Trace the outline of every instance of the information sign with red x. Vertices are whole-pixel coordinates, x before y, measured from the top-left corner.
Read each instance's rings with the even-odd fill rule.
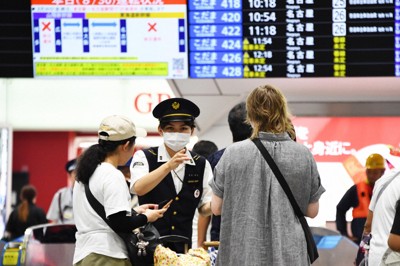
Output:
[[[148,31],[148,32],[152,31],[157,32],[156,25],[158,24],[155,22],[156,23],[151,24],[153,23],[148,23],[149,28]]]
[[[47,31],[51,31],[51,27],[50,29],[51,22],[42,22],[42,27],[43,25],[42,31],[49,30]]]

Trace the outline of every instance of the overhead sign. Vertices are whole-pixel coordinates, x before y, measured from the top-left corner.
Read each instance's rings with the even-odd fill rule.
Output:
[[[347,1],[343,0],[322,1],[314,0],[289,0],[285,1],[271,0],[249,0],[245,1],[233,0],[193,0],[188,2],[189,18],[190,78],[257,78],[280,77],[296,78],[305,77],[347,77],[370,76],[400,76],[400,1],[384,0]]]
[[[34,77],[67,76],[122,76],[133,77],[188,78],[186,28],[186,0],[50,0],[32,0],[33,53]]]

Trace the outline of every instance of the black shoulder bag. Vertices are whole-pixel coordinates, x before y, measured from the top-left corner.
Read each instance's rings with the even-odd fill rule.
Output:
[[[64,221],[64,220],[61,204],[61,198],[62,194],[60,191],[58,198],[59,215],[59,217],[62,224]]]
[[[120,233],[116,232],[123,240],[126,246],[128,253],[129,259],[134,266],[140,266],[153,265],[154,261],[154,252],[157,246],[161,243],[160,239],[160,235],[157,229],[150,223],[148,223],[144,226],[136,229],[131,232],[133,233]],[[89,188],[88,184],[84,184],[85,188],[85,193],[87,198],[89,202],[92,207],[101,218],[111,227],[105,213],[104,206],[94,197]]]
[[[316,245],[311,231],[306,220],[291,191],[289,186],[286,181],[273,159],[267,150],[261,142],[260,139],[257,138],[252,140],[260,151],[264,158],[267,162],[287,196],[294,210],[294,211],[300,222],[304,231],[305,236],[307,243],[307,250],[310,261],[312,263],[319,257],[318,250]]]

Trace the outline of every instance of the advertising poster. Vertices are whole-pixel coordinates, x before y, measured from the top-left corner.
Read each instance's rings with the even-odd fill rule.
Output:
[[[392,169],[400,167],[400,155],[399,151],[400,143],[400,135],[397,129],[400,122],[400,118],[396,117],[299,117],[292,120],[295,126],[297,141],[303,144],[309,148],[317,162],[322,184],[326,190],[320,200],[320,211],[317,217],[309,220],[310,224],[317,226],[325,226],[325,221],[335,221],[336,217],[336,206],[347,190],[356,183],[366,178],[365,171],[365,163],[368,156],[373,153],[379,153],[385,158],[386,164],[386,173]],[[351,210],[347,214],[348,220],[351,220]]]

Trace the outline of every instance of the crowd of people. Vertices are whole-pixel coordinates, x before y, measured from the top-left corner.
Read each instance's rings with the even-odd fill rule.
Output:
[[[153,116],[159,123],[157,131],[164,141],[161,145],[135,151],[135,142],[138,135],[135,123],[125,116],[115,115],[104,118],[101,122],[98,131],[98,143],[86,149],[80,157],[67,162],[65,167],[68,177],[68,186],[56,191],[47,214],[35,205],[36,190],[30,185],[23,188],[20,195],[22,203],[10,214],[5,235],[9,240],[22,235],[27,227],[45,222],[75,224],[77,229],[73,263],[80,266],[91,265],[131,265],[125,244],[120,235],[152,222],[162,236],[179,235],[189,239],[189,246],[201,246],[208,239],[219,241],[217,265],[310,265],[305,234],[288,197],[274,173],[255,144],[259,141],[272,157],[287,183],[303,215],[312,218],[317,217],[319,210],[319,200],[325,189],[322,184],[314,157],[307,147],[297,142],[291,114],[284,93],[272,85],[263,85],[252,90],[245,101],[233,106],[228,115],[228,121],[232,136],[232,144],[219,150],[213,142],[201,140],[190,151],[187,146],[195,131],[197,118],[200,114],[200,109],[195,103],[183,98],[170,98],[159,103],[153,110]],[[350,188],[337,205],[336,225],[338,231],[359,245],[364,245],[367,235],[371,239],[368,252],[361,248],[356,260],[357,265],[363,260],[368,260],[370,265],[377,265],[400,250],[400,174],[400,170],[385,171],[385,159],[379,154],[371,154],[366,161],[366,179]],[[179,254],[186,252],[185,242],[167,242],[162,244]],[[102,218],[94,208],[89,197],[90,193],[102,205],[106,219]],[[352,208],[351,232],[347,230],[346,214]],[[192,240],[194,227],[198,238]]]

